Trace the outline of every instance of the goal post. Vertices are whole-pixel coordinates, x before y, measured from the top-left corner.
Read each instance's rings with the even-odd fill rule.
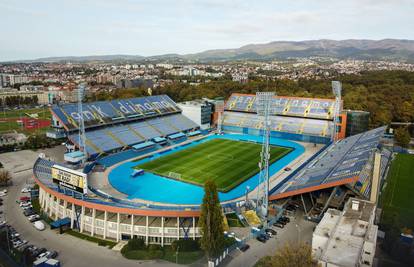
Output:
[[[182,177],[180,173],[173,172],[169,172],[168,175],[170,177],[174,179],[181,180],[181,176]]]

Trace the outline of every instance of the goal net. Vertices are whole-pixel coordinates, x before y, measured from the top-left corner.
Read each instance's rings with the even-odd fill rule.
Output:
[[[177,180],[181,179],[181,174],[179,173],[173,172],[169,172],[168,176],[175,179],[179,179]]]

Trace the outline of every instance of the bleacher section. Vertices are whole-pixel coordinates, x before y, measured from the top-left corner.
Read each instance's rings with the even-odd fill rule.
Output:
[[[329,140],[332,130],[333,122],[328,120],[324,120],[308,119],[295,117],[271,116],[271,130],[277,132],[282,132],[305,135],[321,137],[325,137]],[[226,126],[235,127],[255,129],[263,129],[263,126],[261,122],[261,118],[255,114],[236,112],[224,112],[223,127],[226,131]]]
[[[381,127],[367,132],[349,137],[331,144],[322,152],[313,159],[290,175],[286,180],[280,183],[270,191],[270,199],[276,199],[288,196],[333,186],[347,183],[356,182],[365,168],[367,164],[372,158],[373,153],[377,148],[380,138],[385,131],[385,127]]]
[[[274,96],[275,114],[272,115],[282,115],[300,117],[322,119],[333,119],[333,111],[335,100],[331,99],[326,99],[304,98],[296,97]],[[233,93],[225,104],[225,110],[230,111],[256,113],[256,96],[254,95],[241,94]]]
[[[143,119],[161,115],[177,113],[181,111],[177,105],[166,95],[160,95],[156,96],[152,96],[137,98],[124,99],[109,101],[102,101],[82,104],[85,128],[89,128],[104,125],[130,121],[139,119]],[[78,129],[79,114],[78,113],[77,104],[66,104],[62,105],[55,105],[50,108],[55,117],[62,123],[66,130],[74,130]]]
[[[196,129],[198,126],[193,122],[181,114],[174,114],[174,115],[157,118],[148,119],[144,121],[106,127],[94,130],[90,130],[86,131],[86,148],[87,152],[90,156],[104,152],[116,150],[120,150],[126,147],[130,147],[136,144],[159,137],[165,137],[169,135]],[[76,145],[79,144],[79,132],[74,132],[67,137]]]

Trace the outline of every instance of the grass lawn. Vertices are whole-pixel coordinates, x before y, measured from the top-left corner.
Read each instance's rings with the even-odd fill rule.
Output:
[[[45,133],[50,128],[48,127],[30,130],[24,129],[21,124],[16,123],[20,118],[29,117],[27,114],[34,114],[34,113],[38,114],[38,119],[44,119],[48,120],[52,118],[49,108],[45,107],[43,108],[24,109],[16,110],[9,110],[11,111],[0,112],[0,133],[9,132],[15,130],[22,133],[29,134],[34,132],[39,133]]]
[[[128,251],[122,254],[123,256],[129,259],[140,260],[152,260],[159,259],[171,262],[176,263],[178,258],[178,264],[190,264],[200,259],[204,256],[204,252],[200,250],[194,251],[182,251],[178,253],[178,257],[176,256],[176,252],[172,250],[168,245],[164,249],[156,250],[151,251],[147,249],[135,250]]]
[[[386,181],[386,185],[382,195],[381,200],[383,211],[381,223],[387,223],[398,218],[396,222],[400,227],[406,227],[414,229],[414,198],[412,195],[414,192],[414,155],[404,154],[398,154],[392,164]]]
[[[226,192],[230,190],[252,176],[258,173],[258,163],[260,156],[262,145],[255,143],[222,139],[214,139],[203,143],[153,160],[146,163],[135,166],[136,169],[143,169],[148,172],[167,177],[203,186],[206,181],[210,179],[214,181],[221,192]],[[270,150],[271,164],[289,153],[293,149],[284,147],[272,146]]]
[[[17,118],[27,116],[26,113],[31,114],[37,113],[39,119],[50,119],[51,117],[51,113],[48,107],[45,107],[41,108],[22,109],[16,110],[11,110],[3,112],[0,112],[0,117],[3,118]]]
[[[112,241],[100,239],[100,238],[93,237],[89,235],[80,233],[69,229],[70,230],[66,230],[65,233],[76,237],[81,239],[96,243],[100,246],[106,246],[112,249],[117,243]]]

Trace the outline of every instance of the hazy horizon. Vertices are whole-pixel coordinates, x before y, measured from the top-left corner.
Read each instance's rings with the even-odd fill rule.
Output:
[[[167,54],[185,54],[201,52],[206,50],[236,48],[250,44],[266,43],[274,41],[296,41],[326,39],[340,40],[349,39],[367,39],[371,40],[390,39],[414,39],[413,0],[351,0],[346,2],[334,0],[306,1],[300,0],[293,3],[281,1],[263,1],[259,3],[248,3],[240,0],[224,2],[217,0],[192,1],[188,0],[171,1],[161,0],[150,1],[126,0],[113,1],[107,0],[40,1],[29,0],[22,2],[1,0],[0,7],[3,11],[0,20],[3,27],[0,39],[0,61],[27,60],[48,57],[116,55],[134,55],[149,56]]]

